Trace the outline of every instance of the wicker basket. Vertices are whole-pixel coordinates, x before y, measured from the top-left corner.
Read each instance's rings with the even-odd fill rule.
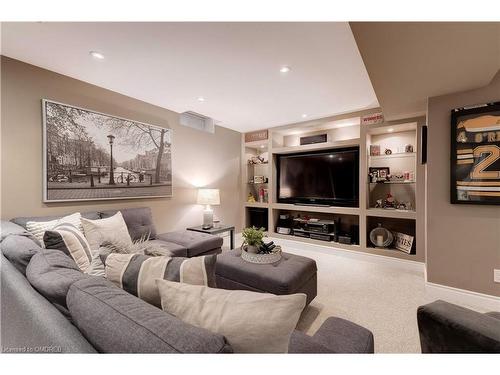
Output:
[[[260,254],[248,253],[245,249],[245,247],[242,248],[241,257],[244,260],[250,263],[261,264],[269,264],[274,263],[280,260],[282,255],[282,251],[280,246],[276,246],[273,250],[273,252],[268,254]]]

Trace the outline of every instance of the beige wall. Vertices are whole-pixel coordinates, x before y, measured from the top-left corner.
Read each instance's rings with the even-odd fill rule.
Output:
[[[491,84],[483,88],[459,93],[429,98],[428,105],[428,149],[427,182],[427,271],[428,281],[449,286],[497,296],[500,296],[500,284],[493,282],[493,268],[500,269],[500,206],[460,205],[450,203],[450,113],[453,108],[495,101],[500,101],[500,70]]]
[[[180,126],[177,113],[68,77],[11,59],[1,56],[1,75],[1,218],[6,219],[23,215],[49,215],[91,210],[146,206],[151,207],[158,231],[182,229],[188,226],[201,224],[202,207],[196,205],[196,185],[221,188],[221,205],[215,208],[215,213],[223,222],[241,227],[240,200],[240,133],[221,127],[216,127],[215,135]],[[173,173],[173,198],[163,198],[47,204],[42,203],[42,127],[41,98],[49,99],[97,111],[173,129],[172,159]]]

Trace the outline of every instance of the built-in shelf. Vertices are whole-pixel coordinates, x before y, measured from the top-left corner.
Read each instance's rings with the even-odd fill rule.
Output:
[[[332,241],[324,241],[315,239],[300,237],[296,236],[277,233],[273,231],[269,233],[269,236],[273,238],[283,239],[287,240],[300,242],[323,246],[330,248],[336,248],[350,250],[360,250],[360,245],[354,245],[344,244]],[[286,252],[286,248],[282,250]]]
[[[246,202],[244,203],[245,207],[252,207],[267,208],[269,207],[269,203],[265,202]]]
[[[254,166],[267,165],[270,163],[268,162],[263,162],[261,163],[247,163],[247,166]]]
[[[414,184],[417,182],[413,181],[386,181],[382,182],[371,182],[368,184],[373,185],[382,184],[380,185],[389,184]]]
[[[416,153],[414,152],[409,153],[411,152],[405,153],[395,153],[387,155],[386,154],[380,155],[370,155],[369,158],[373,160],[383,159],[402,158],[411,157],[415,157]]]
[[[414,254],[409,254],[399,250],[392,248],[381,248],[375,247],[372,245],[368,245],[366,250],[368,251],[366,252],[372,253],[378,255],[390,256],[402,259],[415,261],[416,255]]]
[[[403,219],[416,219],[416,211],[410,210],[391,209],[375,208],[370,208],[366,211],[368,216],[379,217],[398,218]]]
[[[249,142],[244,143],[245,147],[249,148],[260,149],[264,152],[266,149],[268,145],[268,140],[263,140],[259,141]]]
[[[314,212],[319,213],[343,214],[354,215],[359,215],[360,210],[356,207],[347,207],[325,206],[320,206],[302,205],[279,203],[272,203],[271,206],[274,209],[280,209],[294,211]]]
[[[398,201],[411,202],[413,208],[421,206],[423,179],[423,170],[417,159],[420,151],[417,147],[419,143],[418,129],[420,122],[394,122],[361,126],[359,117],[373,113],[370,111],[338,116],[268,129],[269,139],[255,142],[246,142],[242,136],[241,184],[245,192],[243,200],[251,193],[263,188],[268,189],[269,199],[273,201],[277,198],[277,155],[329,150],[338,148],[359,147],[360,151],[359,158],[359,207],[316,206],[284,203],[243,202],[243,225],[250,225],[250,215],[254,213],[250,208],[254,207],[267,214],[268,221],[269,237],[284,246],[284,252],[288,241],[299,243],[306,253],[308,248],[305,244],[313,244],[327,251],[343,250],[390,257],[417,262],[422,262],[426,258],[422,248],[422,224],[417,217],[417,210],[406,210],[374,208],[376,200],[385,198],[390,191]],[[327,220],[341,218],[342,230],[347,231],[357,225],[359,245],[352,245],[276,233],[276,226],[279,220],[279,215],[288,211],[292,216],[311,217]],[[369,240],[369,231],[380,223],[389,229],[414,236],[414,250],[417,254],[408,254],[395,249],[376,248]],[[391,172],[399,174],[405,171],[414,171],[414,181],[392,181],[372,183],[368,175],[370,167],[390,167]],[[299,145],[301,136],[319,134],[320,131],[326,133],[328,142],[305,145]],[[248,164],[249,157],[261,155],[269,159],[267,164]],[[251,183],[253,175],[262,175],[270,179],[268,183]],[[380,145],[382,155],[369,155],[370,145]],[[358,117],[351,125],[339,127],[340,121],[349,120],[353,117]],[[409,143],[413,146],[413,152],[402,152]],[[388,155],[383,152],[388,148],[394,152]],[[377,184],[390,186],[382,187]],[[292,242],[287,244],[292,247]],[[267,152],[268,156],[262,155]]]
[[[355,146],[357,146],[361,143],[359,138],[354,139],[344,140],[340,141],[320,143],[304,145],[291,146],[272,148],[271,151],[274,154],[281,154],[301,152],[337,148]]]

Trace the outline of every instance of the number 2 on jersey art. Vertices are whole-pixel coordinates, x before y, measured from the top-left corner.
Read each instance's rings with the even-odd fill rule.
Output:
[[[451,203],[481,204],[500,205],[500,101],[472,107],[458,108],[451,111],[451,124],[452,128],[451,135]]]

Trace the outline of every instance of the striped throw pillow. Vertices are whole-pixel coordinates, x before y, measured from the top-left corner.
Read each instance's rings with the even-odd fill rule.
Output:
[[[79,231],[83,231],[81,220],[81,214],[78,212],[55,220],[43,222],[37,221],[30,221],[26,223],[26,228],[43,246],[44,242],[43,238],[45,231],[54,229],[57,226],[64,223],[66,224],[70,224],[76,227]]]
[[[140,254],[125,254],[111,253],[104,258],[106,278],[119,287],[151,304],[161,308],[161,301],[157,285],[155,279],[161,279],[186,283],[194,285],[202,285],[212,287],[216,287],[215,280],[215,275],[216,255],[212,255],[189,258],[161,256],[152,257]]]
[[[92,258],[90,247],[82,232],[75,226],[70,224],[65,223],[57,226],[52,230],[45,231],[43,241],[46,249],[54,249],[62,251],[73,259],[82,272],[87,272]]]

